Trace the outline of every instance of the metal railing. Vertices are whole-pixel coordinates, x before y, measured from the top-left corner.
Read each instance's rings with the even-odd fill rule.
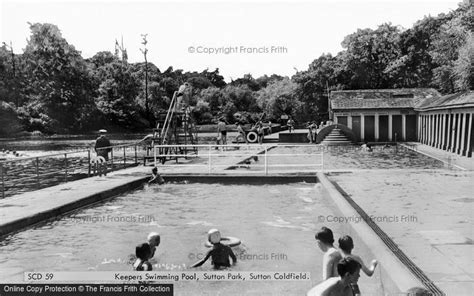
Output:
[[[263,171],[267,176],[269,171],[277,168],[284,171],[292,170],[299,172],[315,172],[324,170],[324,163],[323,150],[319,149],[321,147],[306,145],[256,145],[234,144],[221,145],[209,144],[203,144],[199,145],[154,145],[154,160],[155,166],[166,167],[177,166],[174,164],[168,164],[164,163],[159,165],[161,159],[168,157],[179,157],[188,159],[197,158],[204,161],[200,162],[180,163],[179,166],[184,167],[207,168],[207,173],[211,174],[213,169],[222,168],[226,170],[239,169],[245,169],[258,172]],[[198,148],[199,154],[194,155],[174,154],[160,154],[160,151],[166,151],[162,148],[175,148],[175,150],[186,148]],[[312,151],[309,153],[296,153],[291,151],[287,153],[277,152],[283,148],[294,148],[296,147],[304,147]],[[228,161],[219,160],[220,158]],[[263,158],[263,163],[260,159]]]
[[[4,198],[18,193],[35,190],[65,182],[92,176],[97,174],[98,170],[98,165],[102,165],[104,173],[132,166],[138,165],[143,157],[146,156],[146,152],[141,143],[133,143],[100,148],[103,149],[110,149],[108,161],[100,163],[93,148],[69,152],[51,154],[33,157],[5,160],[0,162],[0,197]]]

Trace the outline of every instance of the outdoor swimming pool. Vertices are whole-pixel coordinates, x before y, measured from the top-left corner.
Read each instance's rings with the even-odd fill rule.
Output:
[[[296,172],[322,170],[329,171],[333,170],[340,171],[374,170],[381,169],[405,169],[426,170],[446,168],[453,169],[450,165],[438,160],[401,146],[392,146],[385,148],[381,146],[375,146],[372,152],[363,152],[359,146],[334,146],[310,145],[298,145],[293,147],[287,147],[277,146],[267,151],[267,157],[268,172],[285,172],[294,171]],[[264,154],[259,154],[259,162],[252,162],[248,165],[236,166],[232,169],[254,171],[264,171]]]
[[[224,236],[234,236],[242,239],[242,245],[234,249],[239,261],[232,269],[238,271],[302,271],[311,273],[311,281],[287,282],[254,282],[250,283],[234,282],[179,282],[175,284],[176,295],[186,295],[200,293],[204,295],[302,295],[320,281],[322,254],[315,243],[314,234],[323,225],[329,226],[334,232],[336,239],[349,231],[349,225],[342,223],[320,223],[320,215],[336,215],[332,203],[324,189],[317,183],[261,184],[213,184],[180,182],[166,184],[162,186],[151,186],[121,195],[104,203],[84,209],[61,219],[9,236],[0,243],[0,251],[3,255],[0,264],[0,278],[10,282],[21,282],[24,271],[130,271],[129,258],[137,244],[144,242],[148,233],[152,231],[160,232],[162,238],[153,267],[157,271],[176,271],[187,270],[206,250],[203,244],[209,228],[218,228]],[[379,273],[370,278],[362,276],[360,280],[361,290],[367,295],[382,295]],[[362,256],[369,257],[368,253],[355,237],[356,252]],[[210,261],[196,270],[211,270]]]

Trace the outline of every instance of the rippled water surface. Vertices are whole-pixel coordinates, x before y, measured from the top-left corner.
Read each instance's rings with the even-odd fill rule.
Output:
[[[22,281],[24,271],[105,271],[131,271],[130,256],[138,243],[144,242],[149,232],[156,231],[161,234],[162,242],[156,252],[153,270],[170,271],[187,270],[206,250],[203,244],[209,228],[219,228],[224,236],[234,236],[242,239],[242,245],[233,249],[240,260],[232,269],[239,271],[300,271],[311,272],[312,281],[300,282],[241,283],[237,282],[177,283],[175,289],[178,295],[199,291],[213,295],[218,291],[225,294],[288,295],[304,294],[311,286],[320,281],[321,273],[321,253],[315,244],[314,231],[324,225],[317,219],[321,215],[330,215],[334,212],[325,192],[319,184],[296,183],[283,185],[236,185],[189,183],[169,183],[162,186],[151,186],[125,194],[97,206],[81,210],[70,216],[10,236],[1,243],[0,278],[9,281]],[[336,236],[346,232],[346,225],[331,225]],[[197,270],[211,270],[210,261]],[[377,281],[376,277],[370,280]]]

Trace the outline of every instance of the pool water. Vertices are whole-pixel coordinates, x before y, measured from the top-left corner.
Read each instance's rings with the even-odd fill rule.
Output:
[[[380,146],[375,146],[372,152],[366,152],[361,150],[359,146],[338,146],[306,145],[308,146],[286,147],[276,147],[267,151],[268,172],[281,172],[296,171],[294,172],[321,170],[351,170],[396,169],[417,169],[421,170],[447,168],[449,167],[443,162],[401,146],[391,146],[387,148]],[[264,171],[264,155],[260,153],[258,162],[251,162],[250,164],[238,166],[232,169],[254,171]]]
[[[207,230],[218,227],[223,236],[234,236],[242,239],[242,245],[233,248],[238,258],[238,264],[230,269],[237,271],[282,271],[311,272],[311,281],[283,281],[243,283],[239,282],[175,282],[175,295],[244,295],[303,295],[314,285],[321,281],[321,268],[322,254],[314,241],[314,233],[324,225],[318,221],[318,216],[334,213],[334,209],[324,189],[318,184],[303,183],[250,185],[246,184],[209,184],[185,183],[168,183],[162,186],[150,186],[124,194],[94,207],[83,209],[67,217],[9,236],[0,243],[0,251],[3,255],[0,262],[0,277],[6,282],[20,282],[25,271],[131,271],[130,258],[137,244],[145,242],[148,232],[155,231],[161,233],[161,244],[155,254],[156,261],[152,261],[154,271],[175,271],[190,270],[190,266],[207,250],[204,246]],[[330,224],[336,239],[347,232],[349,226],[344,224]],[[364,294],[381,295],[382,291],[375,291],[371,283],[371,289]],[[212,270],[208,260],[198,271]],[[364,281],[376,283],[381,281],[375,276]]]

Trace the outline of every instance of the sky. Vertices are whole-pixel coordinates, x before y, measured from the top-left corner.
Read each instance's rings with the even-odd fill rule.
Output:
[[[88,58],[101,51],[114,51],[115,40],[122,42],[128,53],[130,63],[144,61],[142,51],[142,34],[147,34],[148,59],[164,72],[169,66],[186,71],[219,70],[226,80],[236,79],[248,73],[255,77],[274,74],[289,76],[306,69],[310,63],[324,53],[335,54],[343,49],[341,43],[345,37],[361,28],[376,29],[378,25],[389,22],[405,29],[409,28],[417,21],[428,15],[434,16],[456,9],[460,0],[380,0],[376,1],[340,0],[272,1],[268,0],[250,1],[222,0],[213,2],[204,0],[174,1],[153,0],[125,1],[100,0],[96,1],[72,0],[54,1],[24,0],[0,0],[0,42],[12,43],[15,53],[21,53],[30,35],[28,22],[51,23],[57,25],[68,42],[81,52],[84,58]]]

